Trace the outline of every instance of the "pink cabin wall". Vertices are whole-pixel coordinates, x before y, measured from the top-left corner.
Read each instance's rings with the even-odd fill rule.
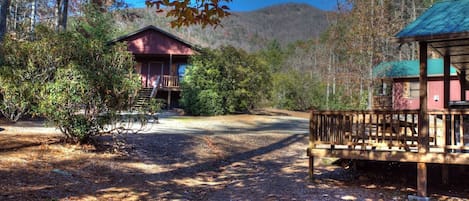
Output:
[[[141,54],[164,55],[170,55],[168,54],[177,55],[191,55],[195,53],[190,47],[179,41],[169,37],[159,32],[152,30],[146,30],[131,37],[125,40],[128,42],[128,50],[135,54]]]
[[[403,87],[403,81],[396,81],[393,85],[393,108],[397,110],[410,109],[419,109],[419,98],[406,98],[402,95],[404,94]],[[428,82],[428,108],[431,110],[439,109],[443,109],[444,93],[443,80],[433,80]],[[456,101],[460,100],[460,85],[458,80],[451,80],[450,85],[450,101]],[[469,92],[466,91],[466,97],[469,97]],[[439,100],[435,100],[436,97]]]
[[[147,87],[153,87],[152,83],[155,81],[158,75],[165,75],[177,76],[177,68],[179,64],[187,64],[188,60],[188,56],[179,56],[172,59],[172,66],[170,66],[170,61],[169,57],[148,57],[144,58],[136,57],[137,64],[136,67],[136,72],[141,74],[142,86]],[[161,66],[163,72],[161,73]]]
[[[153,83],[157,78],[158,76],[163,75],[177,76],[177,70],[178,64],[186,64],[190,56],[196,53],[189,44],[178,39],[169,34],[163,32],[155,27],[148,26],[150,28],[145,28],[131,35],[124,36],[117,41],[126,41],[128,49],[135,57],[137,63],[135,67],[136,72],[140,73],[143,87],[152,87]]]

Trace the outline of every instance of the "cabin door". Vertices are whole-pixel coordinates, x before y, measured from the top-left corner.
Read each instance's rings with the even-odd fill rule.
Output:
[[[147,78],[150,78],[148,79],[147,80],[147,87],[154,87],[154,83],[157,79],[158,75],[159,76],[162,76],[164,74],[163,63],[161,62],[150,62],[148,65],[148,71]],[[160,79],[161,82],[162,77]]]

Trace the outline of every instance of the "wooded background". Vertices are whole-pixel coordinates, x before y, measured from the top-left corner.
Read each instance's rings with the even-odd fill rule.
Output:
[[[322,11],[307,5],[297,4],[283,4],[251,12],[232,13],[227,17],[223,18],[217,28],[194,25],[173,28],[171,22],[175,17],[166,17],[167,10],[157,14],[156,8],[137,9],[129,8],[121,1],[100,1],[94,2],[104,7],[103,12],[111,13],[116,31],[112,35],[116,36],[134,31],[144,26],[152,24],[176,34],[195,44],[212,48],[228,45],[243,49],[264,59],[271,68],[273,75],[272,106],[289,109],[302,110],[314,108],[319,109],[358,109],[367,107],[372,90],[372,67],[384,61],[416,59],[417,51],[416,44],[405,44],[400,46],[392,41],[393,35],[418,16],[435,1],[432,0],[348,0],[336,2],[339,8],[335,11]],[[51,27],[57,30],[66,29],[68,23],[71,23],[82,16],[81,6],[86,2],[79,0],[0,0],[0,16],[6,17],[0,23],[6,25],[4,29],[0,28],[0,36],[7,31],[18,39],[27,39],[33,36],[35,27],[39,24]]]

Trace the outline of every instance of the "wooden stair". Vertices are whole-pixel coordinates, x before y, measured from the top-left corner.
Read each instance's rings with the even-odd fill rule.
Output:
[[[148,103],[151,98],[151,93],[153,89],[154,88],[143,88],[139,90],[134,104],[133,109],[140,109],[146,104],[144,103]]]

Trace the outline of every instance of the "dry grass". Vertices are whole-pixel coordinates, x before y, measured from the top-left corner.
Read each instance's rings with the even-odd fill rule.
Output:
[[[44,129],[34,122],[28,126],[8,125],[0,125],[4,130],[0,132],[0,200],[294,200],[405,200],[407,194],[415,192],[412,182],[392,182],[384,183],[381,179],[369,176],[364,179],[353,172],[334,166],[319,166],[315,171],[317,178],[313,183],[307,180],[307,158],[304,150],[308,143],[306,134],[286,134],[285,130],[292,129],[284,125],[302,123],[297,120],[293,121],[281,120],[277,116],[241,115],[190,118],[196,123],[183,125],[200,128],[201,132],[194,134],[181,134],[162,131],[127,136],[127,142],[131,145],[128,151],[129,155],[114,154],[104,149],[89,145],[71,145],[63,143],[60,136],[53,129],[49,129],[50,133],[34,133],[35,129]],[[469,192],[463,190],[458,193],[442,194],[434,195],[441,200],[463,200],[464,194]],[[226,125],[229,131],[218,130],[220,125]],[[104,136],[98,139],[105,143],[109,138]],[[278,128],[276,123],[282,123]]]

